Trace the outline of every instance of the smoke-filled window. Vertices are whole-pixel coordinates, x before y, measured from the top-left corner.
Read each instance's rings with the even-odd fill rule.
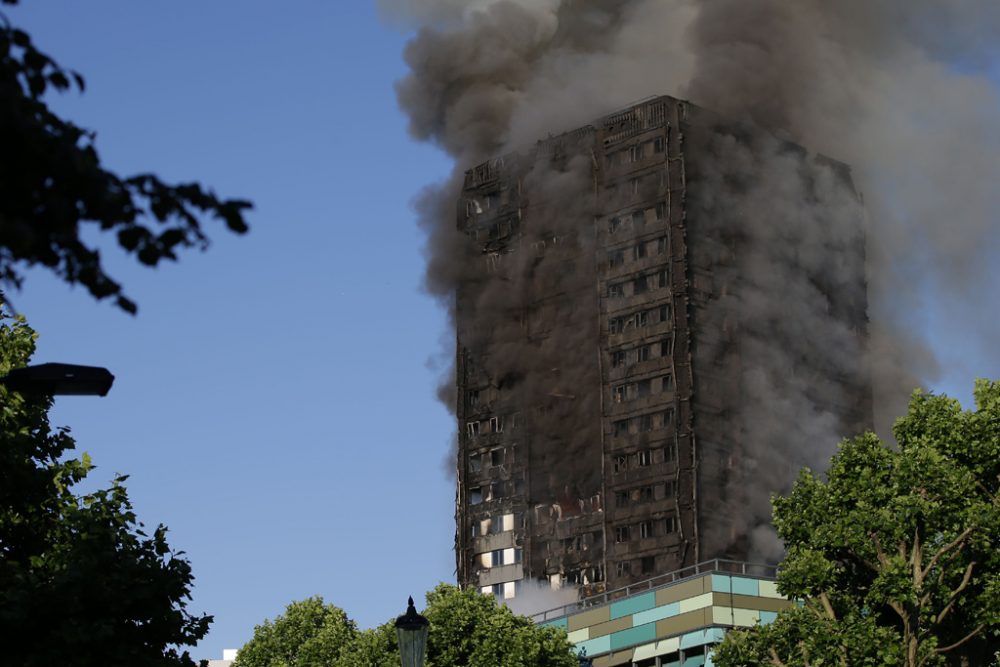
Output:
[[[653,537],[653,525],[651,521],[644,521],[639,523],[639,535],[640,539],[647,539]]]
[[[616,526],[615,539],[616,543],[624,543],[629,541],[630,537],[630,528],[628,525]]]

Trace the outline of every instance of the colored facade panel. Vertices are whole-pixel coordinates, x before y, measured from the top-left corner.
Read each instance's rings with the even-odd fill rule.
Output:
[[[610,620],[610,607],[602,607],[592,610],[573,615],[568,617],[568,631],[575,631],[587,627],[593,626]]]
[[[731,577],[726,575],[715,574],[711,575],[712,589],[713,591],[723,593],[732,593],[732,588]]]
[[[705,576],[680,583],[671,585],[656,591],[656,605],[659,606],[697,596],[711,590],[711,576]]]
[[[544,622],[539,624],[542,627],[552,627],[566,629],[568,628],[568,619],[564,617],[556,620]]]
[[[715,643],[721,641],[724,635],[724,631],[719,628],[706,628],[708,629],[688,633],[680,638],[679,645],[679,649],[688,649]]]
[[[632,627],[632,617],[630,616],[613,620],[590,627],[590,637],[593,638],[618,632]]]
[[[786,598],[777,591],[777,582],[762,580],[758,582],[759,594],[762,597],[780,599],[784,599]]]
[[[585,650],[587,656],[593,656],[611,651],[611,635],[604,636],[589,640],[575,646],[579,650]]]
[[[667,605],[656,607],[647,611],[644,611],[633,615],[633,624],[637,626],[675,616],[680,615],[680,603],[672,603]]]
[[[756,624],[773,622],[777,612],[795,603],[782,598],[769,596],[777,590],[767,585],[768,581],[716,573],[698,576],[560,618],[545,621],[542,625],[567,629],[570,642],[594,659],[594,666],[616,667],[620,664],[643,661],[653,658],[676,659],[677,651],[691,651],[716,644],[722,640],[726,628],[751,627]],[[753,589],[769,595],[747,595]],[[691,658],[705,660],[705,655]],[[662,599],[672,600],[661,604]]]
[[[758,580],[741,577],[732,577],[731,580],[732,588],[731,592],[735,595],[759,596]]]
[[[778,599],[739,595],[734,594],[732,597],[732,606],[739,608],[756,609],[776,612],[791,607],[794,603],[785,599]]]
[[[611,635],[611,650],[618,650],[638,644],[654,641],[656,637],[656,628],[655,623],[636,627],[615,633]]]
[[[618,601],[611,604],[610,616],[612,620],[620,618],[648,610],[652,609],[656,606],[655,593],[649,592]]]
[[[698,596],[682,600],[679,603],[680,613],[682,614],[711,606],[713,601],[713,593],[705,593]]]
[[[737,608],[733,610],[733,619],[734,625],[741,627],[751,627],[757,624],[760,620],[760,613],[758,610],[748,609],[741,609]]]

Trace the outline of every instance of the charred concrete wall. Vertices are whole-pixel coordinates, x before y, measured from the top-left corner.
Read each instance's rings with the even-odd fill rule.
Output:
[[[836,438],[871,420],[862,357],[865,330],[864,243],[859,204],[845,169],[751,127],[726,123],[679,100],[661,96],[536,145],[531,151],[494,159],[467,172],[458,208],[458,225],[468,241],[461,261],[480,264],[459,286],[456,305],[459,442],[456,551],[459,581],[512,598],[522,578],[546,579],[554,586],[580,586],[587,595],[717,556],[743,557],[767,551],[766,510],[750,503],[788,482],[787,468],[809,462],[796,438]],[[781,314],[781,295],[770,288],[812,290],[810,303],[838,326],[837,345],[816,356],[806,313]],[[826,225],[829,232],[803,234],[794,257],[770,257],[767,235]],[[782,207],[755,207],[757,197],[788,197],[788,216],[760,221],[755,211],[780,211]],[[797,425],[797,410],[810,410],[808,424],[821,412],[822,432]],[[796,171],[798,188],[778,188],[788,180],[778,167]],[[772,269],[780,276],[779,286],[765,279]]]

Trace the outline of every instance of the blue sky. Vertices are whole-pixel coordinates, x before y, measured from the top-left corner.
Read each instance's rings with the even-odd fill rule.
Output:
[[[149,3],[97,1],[33,3],[4,11],[48,53],[87,76],[88,92],[52,99],[58,109],[96,133],[105,164],[123,174],[151,170],[169,180],[200,180],[224,196],[248,197],[256,203],[250,235],[238,237],[212,226],[213,248],[150,272],[106,247],[109,266],[141,308],[135,319],[35,271],[14,302],[42,335],[36,359],[108,366],[118,378],[108,398],[59,398],[52,421],[69,426],[98,466],[93,476],[104,484],[117,472],[131,474],[129,488],[140,518],[170,526],[170,543],[190,557],[197,577],[191,609],[216,615],[211,633],[193,653],[200,658],[221,657],[222,648],[242,645],[260,620],[278,614],[289,601],[318,594],[343,608],[364,627],[380,623],[403,611],[406,597],[453,578],[453,486],[444,464],[454,424],[434,396],[437,373],[426,362],[446,348],[449,334],[442,310],[420,291],[423,240],[408,204],[421,187],[444,176],[450,165],[438,151],[409,140],[391,86],[405,71],[400,55],[406,36],[380,24],[373,8],[364,2],[193,2]],[[930,311],[919,316],[950,369],[933,388],[966,398],[974,375],[1000,375],[996,356]]]
[[[109,266],[141,308],[135,319],[35,271],[13,301],[42,335],[36,360],[106,365],[117,377],[108,398],[59,398],[52,421],[71,426],[81,449],[93,455],[102,484],[118,472],[131,474],[128,487],[142,520],[169,525],[171,546],[187,552],[196,576],[192,609],[215,614],[216,622],[194,656],[210,658],[247,640],[255,623],[278,614],[289,601],[319,593],[366,627],[404,612],[406,599],[453,577],[454,491],[443,466],[453,422],[434,396],[436,374],[425,363],[440,351],[446,325],[442,311],[420,291],[422,238],[408,204],[423,185],[444,175],[449,165],[437,151],[408,140],[391,85],[404,72],[400,54],[405,36],[381,27],[372,7],[360,2],[234,3],[131,3],[104,1],[30,3],[4,11],[54,57],[86,75],[88,92],[53,99],[59,110],[95,131],[104,163],[123,174],[151,170],[170,180],[201,180],[222,195],[252,198],[251,233],[240,238],[212,226],[213,248],[151,272],[106,249]]]

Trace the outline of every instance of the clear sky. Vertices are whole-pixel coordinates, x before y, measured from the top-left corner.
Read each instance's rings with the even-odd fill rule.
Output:
[[[454,487],[444,468],[454,423],[434,396],[437,372],[427,364],[450,344],[444,313],[420,291],[423,240],[408,204],[423,185],[443,177],[450,165],[439,152],[409,140],[391,85],[405,70],[400,56],[406,36],[382,25],[367,1],[301,1],[33,2],[5,11],[42,49],[87,77],[87,92],[52,99],[59,110],[96,133],[105,165],[123,174],[152,170],[168,180],[200,180],[222,195],[253,199],[252,233],[242,238],[209,226],[215,243],[206,254],[188,254],[179,262],[150,272],[107,247],[109,267],[141,309],[134,318],[36,271],[13,303],[42,335],[36,360],[106,365],[118,378],[108,398],[59,398],[52,422],[68,425],[99,467],[92,475],[104,484],[118,471],[131,475],[128,486],[140,518],[169,525],[171,546],[187,553],[196,574],[192,610],[216,615],[212,630],[193,655],[210,659],[247,641],[255,624],[279,613],[288,602],[319,593],[366,627],[403,612],[407,595],[418,597],[437,582],[453,580]],[[1000,375],[997,355],[963,344],[960,333],[938,324],[941,355],[950,370],[934,388],[967,398],[973,374]],[[936,321],[932,311],[918,320]]]

